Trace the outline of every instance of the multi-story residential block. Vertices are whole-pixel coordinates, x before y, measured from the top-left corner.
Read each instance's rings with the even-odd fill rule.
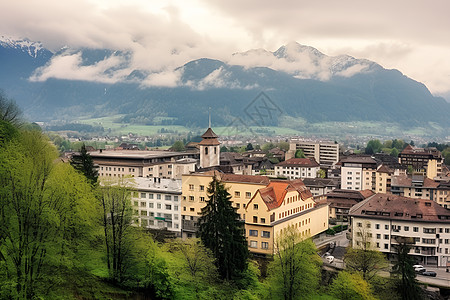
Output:
[[[427,148],[419,148],[408,145],[399,155],[399,161],[402,165],[411,166],[416,174],[420,174],[432,179],[438,176],[442,176],[442,169],[443,159],[440,151],[433,147]]]
[[[135,177],[147,177],[172,178],[181,179],[182,174],[195,171],[195,168],[199,154],[186,152],[187,153],[164,151],[152,151],[130,150],[100,150],[89,153],[98,167],[99,176],[120,177],[128,176]]]
[[[276,240],[283,231],[288,227],[293,227],[305,238],[314,236],[328,229],[328,210],[326,204],[317,204],[313,199],[312,195],[305,185],[300,180],[288,181],[279,181],[275,180],[270,182],[267,187],[259,189],[248,203],[245,209],[245,222],[246,236],[250,252],[265,255],[270,255],[277,251],[275,247]]]
[[[433,199],[439,204],[445,208],[446,208],[450,209],[450,181],[444,181],[439,183],[437,187],[434,191],[434,194]]]
[[[355,191],[357,190],[347,190],[337,189],[327,194],[318,201],[319,204],[325,203],[328,205],[329,213],[329,217],[335,219],[339,221],[348,221],[348,214],[351,207],[369,197],[375,194],[373,191],[369,190]]]
[[[338,188],[339,184],[338,180],[334,179],[324,178],[304,178],[302,180],[305,185],[311,192],[313,196],[316,196],[325,195],[334,190]]]
[[[435,200],[435,196],[437,187],[438,187],[439,183],[422,175],[401,175],[397,176],[393,176],[391,186],[391,193],[397,195],[414,198],[419,198],[424,199]]]
[[[341,166],[341,189],[356,190],[372,189],[372,187],[376,185],[376,179],[377,163],[374,159],[369,156],[358,156],[352,155],[344,158],[340,160]]]
[[[306,158],[314,158],[320,165],[325,166],[331,166],[335,164],[339,161],[339,144],[333,142],[311,141],[304,140],[298,139],[292,139],[290,143],[289,150],[286,154],[286,159],[294,158],[296,150],[302,150]]]
[[[410,254],[414,256],[418,264],[437,266],[447,266],[450,261],[450,211],[442,207],[433,201],[380,193],[372,196],[353,206],[349,213],[351,220],[351,243],[354,248],[360,247],[364,243],[368,243],[371,247],[387,254],[389,259],[396,252],[395,247],[400,240],[409,240],[413,242]]]
[[[181,212],[182,216],[183,230],[183,237],[195,237],[198,228],[197,223],[203,207],[205,206],[208,199],[207,188],[215,175],[224,183],[230,194],[233,205],[243,221],[245,218],[245,207],[247,203],[254,195],[258,189],[265,187],[269,184],[269,178],[265,176],[258,176],[231,174],[227,174],[216,171],[208,171],[208,172],[185,174],[182,177],[182,208]]]
[[[159,229],[166,229],[173,232],[178,236],[181,236],[181,197],[182,191],[181,180],[173,179],[150,178],[136,177],[131,180],[135,185],[133,194],[131,199],[134,211],[138,221],[139,226],[146,228]]]
[[[281,177],[285,177],[290,180],[308,178],[317,178],[317,173],[320,169],[320,165],[312,158],[292,158],[283,162],[282,162],[275,165],[275,175]]]

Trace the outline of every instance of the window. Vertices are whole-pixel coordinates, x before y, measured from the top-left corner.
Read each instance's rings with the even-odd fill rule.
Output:
[[[404,226],[404,231],[409,231],[409,226]]]
[[[366,226],[367,228],[371,228],[371,224],[369,223],[367,223]]]
[[[389,249],[389,245],[388,244],[384,244],[384,249]]]
[[[418,227],[413,227],[413,232],[418,232]]]
[[[381,234],[377,234],[376,237],[377,239],[381,239]]]
[[[258,221],[258,220],[257,216],[253,216],[253,223],[257,223]]]
[[[170,201],[171,199],[171,195],[165,195],[165,200],[166,200]]]
[[[189,190],[192,190],[190,191],[194,190],[194,185],[193,184],[189,184]]]
[[[249,236],[258,236],[258,231],[256,230],[249,230]]]
[[[178,211],[178,206],[176,204],[174,207],[174,211]]]
[[[146,202],[145,201],[141,201],[140,204],[141,207],[146,207]]]
[[[157,200],[160,200],[161,198],[161,194],[157,194]]]
[[[147,216],[147,211],[146,210],[142,210],[140,214],[142,215],[140,216]]]
[[[261,237],[268,238],[270,238],[270,232],[268,231],[262,231],[261,233]]]
[[[157,209],[161,209],[161,203],[157,203]]]
[[[190,208],[190,211],[193,212],[196,210],[194,208]]]
[[[149,203],[149,208],[154,208],[154,204],[153,203]]]
[[[171,210],[171,205],[166,204],[165,207],[166,210]]]
[[[385,225],[385,230],[389,230],[389,225]]]
[[[257,241],[250,241],[250,248],[257,248]]]
[[[236,203],[236,208],[239,209],[240,207],[240,203]]]
[[[357,225],[357,227],[362,227],[362,223],[358,222]]]
[[[244,196],[248,199],[251,198],[251,192],[246,192],[246,196]]]
[[[269,247],[269,243],[267,242],[261,242],[261,249],[268,249]]]
[[[380,224],[376,224],[376,229],[380,229]]]
[[[423,233],[431,234],[435,234],[436,233],[436,229],[434,228],[423,228]]]
[[[240,197],[240,192],[239,191],[235,191],[235,197],[238,198]]]
[[[141,198],[146,198],[146,193],[141,193]]]
[[[261,221],[259,222],[264,224],[265,222],[265,218],[261,218],[260,220]]]
[[[194,196],[189,196],[189,201],[194,201]]]
[[[205,202],[205,197],[200,197],[200,202]]]
[[[436,240],[434,239],[424,239],[423,237],[422,242],[422,243],[427,244],[435,244]]]
[[[207,154],[208,156],[208,147],[205,147],[205,152],[204,150],[206,156]]]
[[[389,239],[389,235],[384,235],[384,239]]]
[[[149,199],[154,199],[154,194],[149,194]]]
[[[258,210],[258,204],[254,204],[254,210]]]
[[[200,185],[200,191],[204,191],[204,185]]]

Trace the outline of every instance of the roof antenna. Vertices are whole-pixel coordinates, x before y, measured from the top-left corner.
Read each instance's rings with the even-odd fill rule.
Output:
[[[207,128],[211,128],[211,107],[209,107],[209,127]]]

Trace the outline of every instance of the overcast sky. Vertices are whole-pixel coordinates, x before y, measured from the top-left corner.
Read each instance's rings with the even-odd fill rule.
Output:
[[[396,68],[409,77],[422,82],[435,94],[450,92],[450,0],[421,1],[409,0],[347,1],[325,0],[320,1],[202,0],[159,1],[143,0],[0,0],[0,35],[27,38],[41,42],[54,51],[65,45],[75,47],[108,48],[132,51],[134,65],[161,73],[162,79],[170,80],[170,70],[193,59],[208,57],[228,61],[232,53],[257,48],[263,48],[272,51],[291,41],[314,47],[327,55],[347,54],[359,58],[365,58],[375,61],[386,68]],[[55,62],[62,64],[76,64],[77,57],[73,56],[71,62]],[[95,72],[91,68],[78,76]],[[118,61],[105,61],[103,65],[114,64]]]

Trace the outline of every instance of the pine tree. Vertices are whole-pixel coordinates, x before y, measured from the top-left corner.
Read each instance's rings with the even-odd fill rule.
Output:
[[[216,265],[222,278],[228,280],[238,278],[247,268],[247,263],[248,251],[244,234],[244,224],[239,220],[239,216],[232,207],[231,196],[228,192],[223,183],[214,176],[207,190],[209,197],[207,204],[202,210],[202,215],[199,220],[199,231],[201,239],[205,246],[211,250],[216,260]]]
[[[83,142],[83,144],[80,151],[80,155],[78,156],[74,156],[70,162],[73,167],[78,171],[85,175],[85,176],[93,186],[97,183],[98,175],[97,167],[95,166],[92,158],[88,152],[87,152],[85,144]]]

